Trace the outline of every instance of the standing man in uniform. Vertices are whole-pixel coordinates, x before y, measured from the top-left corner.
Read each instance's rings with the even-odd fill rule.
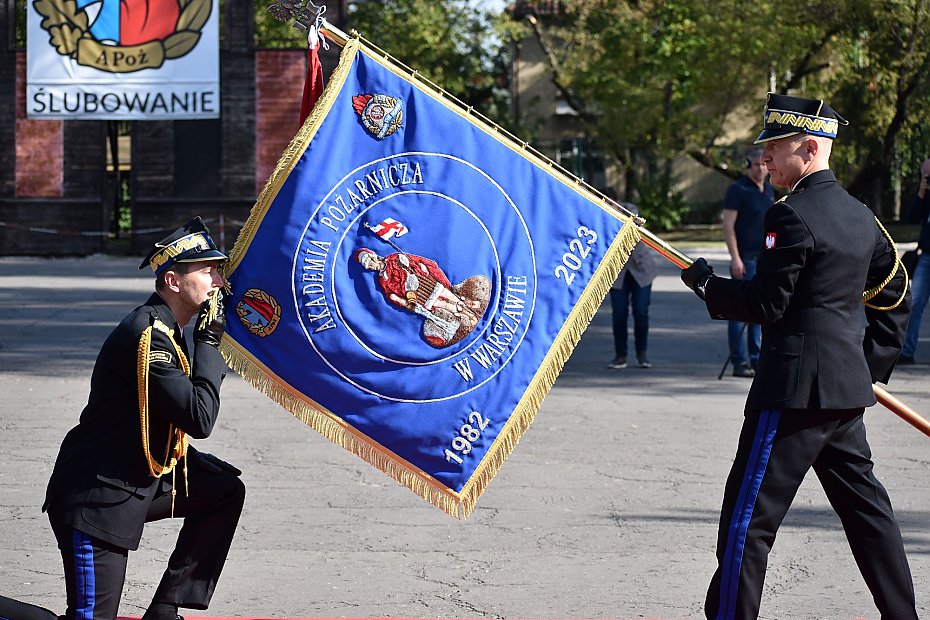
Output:
[[[67,602],[66,619],[111,620],[117,617],[129,552],[138,548],[145,523],[175,516],[184,519],[175,549],[143,619],[148,620],[178,620],[178,608],[207,609],[237,526],[246,493],[236,468],[188,444],[188,438],[207,438],[213,429],[220,407],[219,391],[227,369],[218,348],[225,326],[220,287],[225,284],[217,268],[227,258],[216,247],[199,217],[156,244],[139,268],[150,267],[156,275],[155,292],[112,331],[98,355],[92,376],[90,396],[77,425],[65,436],[47,489],[46,510],[63,559]],[[53,612],[0,597],[0,617],[12,620],[56,618]],[[199,316],[193,331],[193,353],[189,350],[181,329],[195,316]]]
[[[731,258],[730,269],[731,277],[736,280],[751,279],[755,275],[758,256],[762,252],[763,236],[763,224],[765,213],[774,202],[774,190],[766,181],[767,172],[761,160],[762,148],[755,147],[745,154],[746,173],[729,187],[725,195],[723,215],[723,226],[725,241]],[[730,320],[728,324],[728,339],[730,359],[735,377],[753,377],[758,363],[761,335],[759,324]],[[742,338],[745,330],[746,338]]]
[[[921,178],[919,188],[910,205],[908,213],[908,223],[921,225],[917,249],[918,255],[914,273],[910,274],[913,299],[911,314],[906,337],[898,364],[914,364],[923,313],[930,297],[930,158],[921,164]]]
[[[913,584],[902,540],[887,493],[875,476],[863,420],[864,408],[877,403],[870,384],[888,380],[902,345],[910,304],[903,269],[892,241],[868,208],[844,191],[829,168],[829,155],[839,124],[848,124],[823,101],[769,93],[762,131],[756,142],[764,145],[763,160],[774,184],[791,192],[770,208],[765,217],[765,241],[755,277],[745,281],[716,277],[703,257],[681,272],[682,280],[705,301],[711,318],[756,322],[762,325],[762,352],[749,395],[735,459],[725,489],[717,542],[718,566],[710,585],[704,609],[708,619],[756,619],[759,610],[768,556],[779,527],[808,469],[813,468],[832,506],[840,518],[855,559],[882,618],[905,620],[917,619]]]

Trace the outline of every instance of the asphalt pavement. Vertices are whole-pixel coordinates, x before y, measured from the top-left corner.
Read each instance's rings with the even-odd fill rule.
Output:
[[[679,282],[677,268],[663,261],[653,292],[649,354],[653,368],[607,369],[612,353],[609,302],[604,303],[539,412],[535,421],[465,523],[454,520],[359,459],[324,439],[232,373],[224,384],[221,418],[212,436],[195,444],[241,467],[248,494],[238,533],[209,611],[196,615],[288,617],[602,618],[701,618],[703,596],[715,564],[714,545],[723,484],[734,453],[749,380],[718,375],[727,353],[725,323],[710,321],[700,301]],[[95,355],[111,328],[152,290],[151,277],[137,270],[137,259],[96,256],[70,259],[0,258],[0,593],[63,613],[64,601],[61,560],[46,518],[39,509],[59,444],[85,404]],[[835,515],[812,473],[801,488],[771,553],[761,618],[772,619],[878,618]],[[922,614],[930,615],[930,439],[878,405],[865,414],[878,475],[888,489],[903,532]],[[140,550],[131,554],[120,614],[142,614],[172,550],[180,523],[168,521],[147,525]],[[917,365],[897,369],[887,389],[919,412],[930,417],[930,328],[925,323]],[[706,254],[725,272],[724,254],[691,250],[692,256]]]

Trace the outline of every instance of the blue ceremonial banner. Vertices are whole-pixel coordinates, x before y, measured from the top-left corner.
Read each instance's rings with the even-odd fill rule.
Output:
[[[455,517],[465,517],[521,436],[641,234],[632,221],[582,183],[467,111],[357,38],[349,40],[327,88],[269,179],[231,253],[227,274],[233,293],[227,301],[228,326],[222,347],[232,368],[299,418]]]

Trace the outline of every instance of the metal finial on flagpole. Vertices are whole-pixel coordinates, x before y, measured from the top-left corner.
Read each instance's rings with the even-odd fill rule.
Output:
[[[293,27],[308,34],[308,45],[312,48],[321,43],[324,49],[328,49],[328,44],[322,34],[323,27],[332,28],[323,16],[326,10],[326,5],[318,6],[310,0],[273,0],[267,9],[276,20],[283,21],[294,20]]]
[[[345,33],[331,24],[323,16],[327,6],[318,6],[310,0],[272,0],[266,10],[276,19],[283,22],[294,20],[293,27],[301,31],[310,33],[315,30],[322,40],[324,34],[338,45],[343,46],[352,38],[358,36],[354,30],[350,35]]]
[[[283,22],[290,20],[294,20],[293,26],[299,30],[306,31],[316,26],[318,21],[326,10],[326,6],[318,6],[310,0],[272,0],[267,9],[270,14],[276,19]]]

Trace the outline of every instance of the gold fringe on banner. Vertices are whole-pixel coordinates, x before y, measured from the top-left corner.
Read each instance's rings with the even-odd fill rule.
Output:
[[[253,386],[332,442],[353,453],[451,516],[462,519],[470,515],[481,495],[532,422],[542,402],[641,236],[637,225],[643,222],[541,154],[462,105],[435,85],[398,63],[387,54],[354,36],[349,38],[340,56],[339,63],[307,120],[289,144],[259,196],[230,253],[225,272],[231,274],[244,256],[268,209],[330,110],[348,75],[358,50],[402,78],[416,85],[442,104],[577,192],[584,199],[596,202],[625,223],[556,337],[543,362],[508,421],[461,492],[455,492],[424,471],[386,449],[286,383],[228,335],[224,336],[220,349],[230,367]]]
[[[587,327],[590,323],[640,237],[639,229],[628,221],[623,227],[554,340],[540,367],[508,421],[486,454],[483,460],[459,495],[465,518],[471,513],[481,495],[534,419],[539,408]]]
[[[334,414],[291,387],[229,337],[225,335],[220,348],[230,368],[250,383],[253,387],[290,412],[297,418],[335,444],[349,451],[383,472],[427,501],[454,517],[461,518],[459,511],[460,499],[458,494],[434,479],[431,475],[397,456],[370,438],[361,434]]]

